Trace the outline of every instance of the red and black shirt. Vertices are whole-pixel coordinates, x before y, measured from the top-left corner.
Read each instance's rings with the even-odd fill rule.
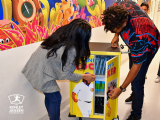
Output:
[[[160,34],[158,30],[152,21],[148,16],[141,8],[138,4],[132,1],[121,1],[113,4],[114,6],[117,5],[121,5],[128,10],[129,14],[128,21],[126,26],[122,31],[120,34],[123,40],[128,46],[130,49],[133,63],[136,64],[138,64],[144,62],[147,58],[147,53],[150,52],[153,54],[157,51],[160,45]]]

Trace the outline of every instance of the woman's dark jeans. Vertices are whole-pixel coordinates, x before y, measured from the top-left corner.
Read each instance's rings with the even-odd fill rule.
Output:
[[[50,119],[48,120],[60,120],[60,109],[61,99],[61,95],[59,91],[58,92],[48,93],[44,93],[45,97],[45,105]]]

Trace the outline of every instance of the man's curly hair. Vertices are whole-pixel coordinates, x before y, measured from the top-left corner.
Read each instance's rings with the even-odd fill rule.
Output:
[[[117,6],[111,6],[109,7],[105,10],[104,11],[102,15],[102,24],[105,25],[104,30],[107,32],[109,30],[112,32],[115,28],[119,29],[127,19],[127,18],[129,14],[129,12],[127,11],[128,10],[119,5],[115,5]]]

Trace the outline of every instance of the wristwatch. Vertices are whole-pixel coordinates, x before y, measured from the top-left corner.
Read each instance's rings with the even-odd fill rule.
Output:
[[[125,92],[127,90],[121,86],[120,85],[120,90],[121,88],[122,92]]]

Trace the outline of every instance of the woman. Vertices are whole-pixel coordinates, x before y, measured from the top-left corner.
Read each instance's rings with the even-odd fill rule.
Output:
[[[22,72],[26,77],[32,85],[33,87],[39,91],[44,93],[45,97],[45,104],[50,120],[59,120],[60,114],[60,110],[61,96],[59,90],[60,90],[56,82],[56,80],[62,80],[66,79],[71,81],[78,82],[82,79],[89,81],[87,82],[91,82],[95,80],[95,75],[91,74],[77,74],[73,73],[73,72],[77,66],[78,69],[80,64],[81,64],[81,69],[85,69],[86,62],[90,55],[89,42],[89,41],[91,34],[91,27],[88,22],[82,19],[75,19],[67,25],[63,26],[58,29],[40,45],[40,47],[34,52],[24,68]]]

